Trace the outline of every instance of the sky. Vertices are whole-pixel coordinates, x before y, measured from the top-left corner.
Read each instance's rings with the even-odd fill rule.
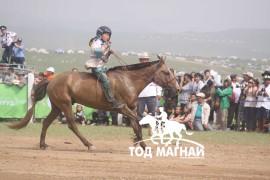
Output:
[[[63,31],[64,29],[73,30],[79,29],[83,31],[95,32],[98,27],[102,25],[107,25],[115,32],[150,33],[176,33],[189,31],[204,32],[209,32],[240,28],[261,28],[265,29],[270,28],[269,18],[270,14],[269,8],[270,4],[270,0],[136,0],[132,1],[126,0],[48,0],[41,1],[37,0],[9,0],[5,2],[5,8],[2,6],[1,10],[0,23],[11,28],[33,28],[41,31],[52,28],[56,30],[58,29]]]

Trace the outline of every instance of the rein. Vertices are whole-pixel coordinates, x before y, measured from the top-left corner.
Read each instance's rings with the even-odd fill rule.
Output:
[[[162,88],[165,89],[170,89],[168,88],[164,88],[167,87],[168,83],[169,83],[174,80],[176,80],[176,79],[173,75],[173,78],[167,81],[162,80],[158,74],[157,74],[155,69],[153,65],[151,64],[152,69],[157,77],[158,81],[159,79],[161,83],[160,83]],[[123,63],[126,65],[124,66],[123,66],[125,69],[134,75],[140,78],[144,79],[149,80],[147,79],[143,76],[140,76],[132,72],[127,69],[126,69],[127,64],[128,65],[124,60],[114,53],[113,55],[114,55],[121,64]]]

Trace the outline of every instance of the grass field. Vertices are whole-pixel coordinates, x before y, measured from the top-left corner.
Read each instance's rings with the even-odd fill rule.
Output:
[[[239,132],[231,131],[218,131],[196,132],[196,130],[192,136],[188,136],[182,133],[185,138],[191,139],[197,142],[204,143],[219,144],[223,145],[225,144],[240,145],[263,146],[267,146],[270,148],[270,134],[254,133]],[[88,125],[84,126],[78,125],[80,131],[85,137],[94,141],[95,139],[98,140],[107,139],[105,140],[116,139],[129,138],[134,135],[132,128],[119,126],[120,127],[112,126],[90,126]],[[39,137],[42,127],[42,123],[31,123],[25,128],[21,130],[17,131],[12,130],[7,128],[6,123],[0,123],[0,135],[19,136]],[[48,130],[47,136],[52,137],[59,137],[72,138],[77,137],[68,129],[67,125],[62,125],[52,124]],[[143,128],[144,139],[149,138],[147,129]]]

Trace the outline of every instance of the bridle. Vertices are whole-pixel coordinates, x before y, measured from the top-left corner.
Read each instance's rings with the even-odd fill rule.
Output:
[[[164,89],[171,89],[166,87],[168,86],[168,85],[171,81],[176,80],[176,77],[172,76],[174,77],[170,79],[171,80],[165,81],[162,79],[161,78],[157,73],[153,65],[151,63],[151,66],[155,74],[155,76],[158,76],[155,78],[161,81],[158,81],[162,83],[158,83],[157,81],[157,85],[158,84]]]

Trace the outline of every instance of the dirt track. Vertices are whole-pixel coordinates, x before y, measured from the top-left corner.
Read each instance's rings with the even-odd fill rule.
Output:
[[[181,179],[248,179],[270,179],[270,174],[269,167],[270,161],[269,148],[263,147],[237,146],[218,146],[209,144],[205,144],[205,159],[182,159],[175,157],[167,158],[163,157],[148,159],[136,157],[131,157],[128,148],[131,143],[130,139],[125,139],[121,142],[115,141],[93,141],[97,149],[91,152],[87,151],[85,147],[75,137],[71,139],[64,139],[51,137],[47,137],[47,143],[52,146],[50,150],[39,150],[39,138],[2,136],[0,138],[0,179],[21,179],[29,180],[46,179]]]

